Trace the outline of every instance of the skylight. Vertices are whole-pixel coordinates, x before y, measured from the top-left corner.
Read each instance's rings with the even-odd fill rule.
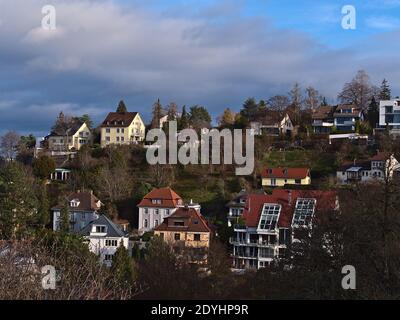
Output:
[[[276,227],[279,216],[281,210],[281,206],[278,204],[265,204],[262,212],[258,229],[265,230],[274,230]]]
[[[311,220],[314,214],[316,202],[316,199],[306,198],[298,198],[297,200],[292,222],[292,226],[308,226],[311,222]]]

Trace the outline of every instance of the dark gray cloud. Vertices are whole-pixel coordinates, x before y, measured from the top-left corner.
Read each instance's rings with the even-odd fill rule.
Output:
[[[230,6],[215,6],[197,13],[168,11],[160,13],[142,8],[127,8],[107,1],[54,1],[57,12],[57,31],[48,31],[41,29],[41,9],[48,1],[35,0],[25,1],[21,0],[1,1],[0,20],[0,132],[12,129],[25,133],[46,134],[59,111],[77,115],[88,113],[98,122],[110,111],[114,109],[119,99],[123,98],[131,110],[139,111],[149,120],[151,104],[159,97],[164,104],[174,101],[181,105],[203,104],[216,116],[227,106],[237,110],[246,97],[267,98],[273,94],[286,93],[294,82],[298,81],[304,86],[313,85],[329,98],[334,99],[344,82],[349,80],[359,68],[365,68],[375,82],[385,77],[391,81],[394,91],[400,90],[397,80],[400,68],[396,53],[385,48],[392,45],[395,32],[373,39],[374,45],[367,41],[339,50],[328,48],[304,33],[276,28],[267,18],[243,17],[230,0]]]

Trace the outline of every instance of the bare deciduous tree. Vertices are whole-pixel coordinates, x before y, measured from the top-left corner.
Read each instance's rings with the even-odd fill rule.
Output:
[[[20,140],[20,136],[14,131],[10,131],[3,136],[1,138],[0,146],[1,150],[5,157],[7,159],[11,160],[15,158]]]

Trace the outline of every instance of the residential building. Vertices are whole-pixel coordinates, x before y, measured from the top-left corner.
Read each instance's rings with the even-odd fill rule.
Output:
[[[237,223],[241,216],[242,216],[247,198],[249,194],[249,192],[245,190],[242,190],[229,202],[226,205],[229,209],[227,217],[228,225],[230,227]],[[257,193],[264,194],[264,190],[259,190],[255,191],[252,191],[252,193]]]
[[[78,232],[86,239],[90,251],[99,256],[100,262],[109,267],[112,265],[113,258],[118,247],[122,246],[130,252],[129,237],[128,233],[120,228],[104,215],[99,215],[98,218],[92,221],[84,228]]]
[[[367,160],[355,160],[351,162],[345,162],[337,169],[337,182],[340,184],[346,184],[370,182],[384,181],[386,177],[392,178],[394,173],[399,171],[400,164],[395,158],[393,154],[382,152],[378,152],[378,154]]]
[[[103,203],[90,191],[77,191],[68,195],[65,202],[68,202],[68,209],[70,217],[70,232],[80,232],[84,228],[92,221],[98,219],[99,215],[99,211]],[[61,214],[62,209],[65,204],[63,202],[52,208],[53,220],[53,231],[60,230]]]
[[[267,194],[251,194],[247,197],[242,219],[243,223],[234,225],[234,236],[229,240],[233,247],[233,267],[236,269],[252,269],[256,270],[270,265],[286,255],[286,251],[289,245],[295,241],[298,241],[295,236],[297,228],[307,228],[311,230],[319,215],[328,214],[338,208],[337,192],[329,191],[291,190],[275,189],[271,195]]]
[[[360,121],[364,121],[364,114],[362,110],[355,105],[349,104],[343,104],[337,106],[335,111],[333,115],[334,121],[334,126],[338,132],[356,132],[356,124]]]
[[[169,187],[167,188],[156,188],[144,196],[144,197],[138,205],[139,211],[139,223],[138,227],[139,235],[152,230],[163,222],[164,218],[170,216],[178,207],[183,205],[183,201],[181,197],[174,191]]]
[[[162,223],[154,229],[154,235],[162,238],[166,242],[172,246],[177,250],[183,250],[190,259],[191,262],[199,263],[203,263],[207,262],[207,252],[209,248],[212,232],[205,218],[201,215],[200,210],[189,206],[185,206],[179,208],[172,214],[164,219],[163,223]]]
[[[104,147],[111,144],[115,144],[119,145],[126,144],[137,143],[145,140],[145,126],[143,120],[138,112],[110,112],[101,125],[101,146]]]
[[[334,119],[333,115],[336,109],[336,106],[321,106],[313,110],[312,117],[312,121],[313,132],[319,134],[329,134],[331,131],[334,125]]]
[[[382,128],[388,128],[391,134],[396,134],[396,135],[400,134],[400,99],[396,99],[392,100],[384,100],[380,101],[379,114],[379,126]]]
[[[268,111],[265,116],[258,121],[251,122],[250,127],[253,131],[253,135],[265,135],[278,136],[282,134],[286,135],[290,135],[293,130],[293,124],[287,112],[282,113],[278,111]]]
[[[90,144],[92,141],[92,134],[90,129],[86,123],[78,120],[74,120],[69,123],[67,123],[66,127],[56,129],[50,133],[51,134],[44,138],[47,142],[48,149],[51,151],[57,151],[61,152],[66,151],[77,151],[84,145]]]
[[[70,159],[70,155],[55,155],[50,157],[54,158],[53,159],[55,163],[56,167],[55,171],[50,175],[50,180],[55,181],[64,182],[70,179],[72,172],[70,169],[69,163]]]
[[[281,168],[268,168],[264,169],[261,173],[262,187],[282,187],[286,185],[311,185],[311,177],[309,168]]]

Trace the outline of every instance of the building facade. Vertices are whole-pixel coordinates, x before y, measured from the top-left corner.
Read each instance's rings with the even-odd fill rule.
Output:
[[[312,122],[313,132],[317,134],[328,134],[331,132],[334,125],[334,119],[333,115],[337,107],[333,106],[321,106],[313,110],[312,117]]]
[[[92,192],[88,191],[79,191],[68,195],[65,202],[68,203],[68,209],[70,217],[70,232],[79,232],[84,228],[92,221],[98,219],[99,215],[98,212],[103,204],[101,202],[98,198],[94,196]],[[60,230],[61,216],[61,211],[64,205],[64,203],[60,203],[60,204],[52,208],[53,222],[53,230],[55,231]]]
[[[316,217],[319,214],[329,214],[329,212],[338,208],[337,194],[332,191],[290,190],[281,190],[275,189],[271,195],[263,194],[252,194],[248,195],[242,217],[243,222],[234,226],[234,235],[230,240],[232,247],[232,256],[234,269],[251,269],[255,270],[266,267],[276,262],[281,258],[286,256],[288,247],[292,243],[296,241],[295,232],[298,228],[306,228],[311,229]]]
[[[144,197],[138,205],[139,211],[139,223],[138,227],[139,235],[152,230],[163,222],[164,219],[174,213],[178,207],[183,205],[183,201],[181,197],[174,191],[170,188],[155,188],[149,193]]]
[[[392,100],[384,100],[380,101],[379,114],[379,127],[384,128],[388,127],[388,128],[392,134],[400,134],[400,99],[396,99]]]
[[[154,235],[158,236],[177,250],[183,250],[190,259],[190,262],[201,263],[207,263],[207,250],[209,249],[212,231],[204,217],[201,215],[200,210],[189,206],[185,206],[179,208],[172,214],[164,219],[163,223],[154,229]]]
[[[386,176],[390,179],[393,177],[394,173],[399,171],[399,162],[395,159],[393,154],[389,154],[384,152],[380,152],[372,158],[365,160],[355,160],[352,162],[345,162],[338,168],[336,176],[338,184],[348,184],[384,181]]]
[[[92,134],[89,128],[86,123],[76,121],[71,123],[68,128],[61,130],[54,131],[49,135],[45,138],[48,142],[48,149],[52,151],[66,151],[79,150],[83,146],[92,143]]]
[[[86,227],[79,231],[79,232],[86,240],[90,251],[99,256],[100,262],[109,267],[112,265],[113,258],[119,246],[122,246],[130,252],[129,237],[128,233],[120,228],[104,215],[99,215],[98,218],[90,222]]]
[[[310,185],[311,181],[310,168],[265,168],[261,173],[261,183],[263,187],[282,187],[286,185]]]
[[[334,121],[334,126],[338,132],[356,132],[356,124],[360,121],[364,121],[364,114],[361,109],[354,105],[338,105],[335,110],[333,115]]]
[[[145,126],[143,120],[138,112],[110,112],[100,127],[101,131],[101,146],[104,147],[108,145],[115,144],[119,145],[126,144],[137,143],[145,140]]]
[[[250,123],[250,127],[254,135],[266,135],[273,136],[286,135],[290,135],[293,131],[294,127],[292,122],[288,114],[289,113],[283,113],[276,111],[268,111],[264,118],[259,121],[255,121]]]

